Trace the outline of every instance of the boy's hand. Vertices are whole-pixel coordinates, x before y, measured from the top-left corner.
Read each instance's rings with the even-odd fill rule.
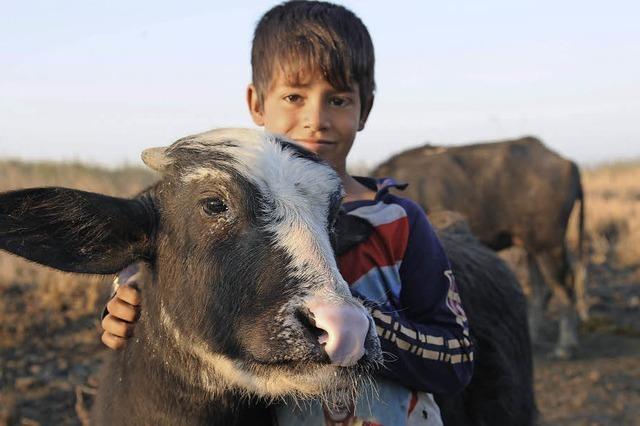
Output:
[[[107,314],[103,319],[101,323],[104,331],[101,338],[102,342],[108,347],[112,349],[120,349],[125,346],[127,339],[133,336],[136,321],[138,320],[140,311],[141,295],[139,286],[143,286],[148,278],[147,269],[143,263],[140,262],[129,266],[122,271],[114,281],[114,285],[118,286],[115,295],[107,304],[106,308]]]

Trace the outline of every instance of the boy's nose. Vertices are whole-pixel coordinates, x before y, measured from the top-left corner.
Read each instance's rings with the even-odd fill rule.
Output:
[[[304,127],[313,131],[325,130],[330,127],[329,113],[328,115],[327,107],[320,102],[309,102],[305,111],[304,123]]]

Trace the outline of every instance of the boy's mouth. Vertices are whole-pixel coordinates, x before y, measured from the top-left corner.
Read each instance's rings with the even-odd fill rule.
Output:
[[[328,149],[335,145],[335,142],[324,139],[295,139],[296,143],[302,147],[308,150],[317,154],[321,151]]]

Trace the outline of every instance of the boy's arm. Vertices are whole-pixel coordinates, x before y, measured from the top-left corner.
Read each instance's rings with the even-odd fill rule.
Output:
[[[467,321],[447,258],[441,244],[423,212],[416,204],[408,200],[403,200],[402,206],[407,212],[409,223],[409,233],[407,245],[400,269],[401,290],[399,303],[401,310],[389,303],[374,305],[372,312],[383,351],[391,355],[379,373],[414,390],[442,394],[452,394],[461,391],[470,381],[473,369],[473,347],[470,341]]]

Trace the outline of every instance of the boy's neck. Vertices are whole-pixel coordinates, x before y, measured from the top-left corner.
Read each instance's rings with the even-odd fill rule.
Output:
[[[347,173],[345,169],[342,171],[337,171],[340,177],[345,191],[345,196],[342,202],[348,202],[362,200],[375,200],[376,192],[369,188],[359,182],[354,178]]]

